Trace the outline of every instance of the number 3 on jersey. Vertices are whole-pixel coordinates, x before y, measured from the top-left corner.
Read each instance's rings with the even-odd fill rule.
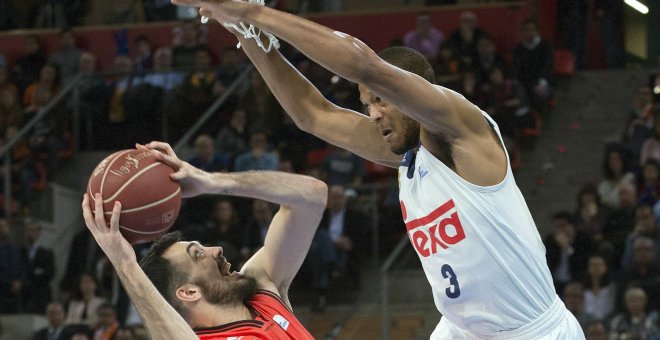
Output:
[[[445,290],[447,296],[452,299],[458,298],[460,295],[460,289],[458,281],[456,276],[451,266],[445,263],[441,268],[441,272],[444,278],[449,279],[450,286]]]

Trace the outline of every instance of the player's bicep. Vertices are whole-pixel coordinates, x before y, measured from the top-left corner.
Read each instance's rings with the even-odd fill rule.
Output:
[[[357,155],[372,162],[377,163],[388,167],[397,168],[403,157],[390,151],[389,146],[385,142],[377,128],[370,120],[367,116],[354,111],[339,107],[330,103],[317,109],[320,111],[314,114],[315,119],[309,123],[306,130],[311,133],[329,143],[352,152]]]

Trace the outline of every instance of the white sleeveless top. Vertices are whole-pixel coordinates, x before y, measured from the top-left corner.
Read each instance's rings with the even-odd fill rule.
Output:
[[[432,155],[423,145],[416,151],[408,151],[399,169],[400,201],[409,239],[419,256],[426,275],[432,287],[435,305],[443,316],[460,328],[482,335],[494,334],[519,328],[537,318],[551,307],[557,297],[545,256],[545,248],[525,201],[514,180],[507,155],[507,174],[501,183],[487,187],[477,186],[466,181]],[[502,144],[499,128],[488,116],[483,115],[497,133]]]

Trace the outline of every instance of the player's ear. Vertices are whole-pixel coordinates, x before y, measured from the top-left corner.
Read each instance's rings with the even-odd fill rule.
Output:
[[[178,288],[176,291],[176,297],[180,300],[184,302],[194,302],[200,300],[202,296],[200,287],[194,284],[190,283],[186,283]]]

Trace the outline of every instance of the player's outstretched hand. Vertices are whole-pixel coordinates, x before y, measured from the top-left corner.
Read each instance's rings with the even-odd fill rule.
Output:
[[[163,142],[153,141],[145,145],[136,144],[137,149],[145,149],[152,150],[157,159],[171,166],[175,171],[171,176],[172,179],[179,182],[182,192],[182,197],[191,197],[207,193],[209,186],[209,180],[210,174],[189,164],[189,163],[179,159],[170,145]]]
[[[121,234],[119,230],[119,219],[121,211],[121,204],[117,200],[114,204],[109,227],[106,222],[103,209],[103,200],[100,194],[95,194],[94,201],[95,208],[93,213],[89,204],[90,196],[86,193],[83,198],[82,205],[83,214],[86,225],[103,251],[114,266],[119,266],[126,263],[132,262],[136,262],[136,256],[135,252],[129,243]]]
[[[235,24],[241,21],[240,19],[245,11],[249,8],[249,4],[243,1],[227,0],[171,0],[172,4],[184,6],[199,7],[199,14],[216,20],[222,23],[230,23]]]

